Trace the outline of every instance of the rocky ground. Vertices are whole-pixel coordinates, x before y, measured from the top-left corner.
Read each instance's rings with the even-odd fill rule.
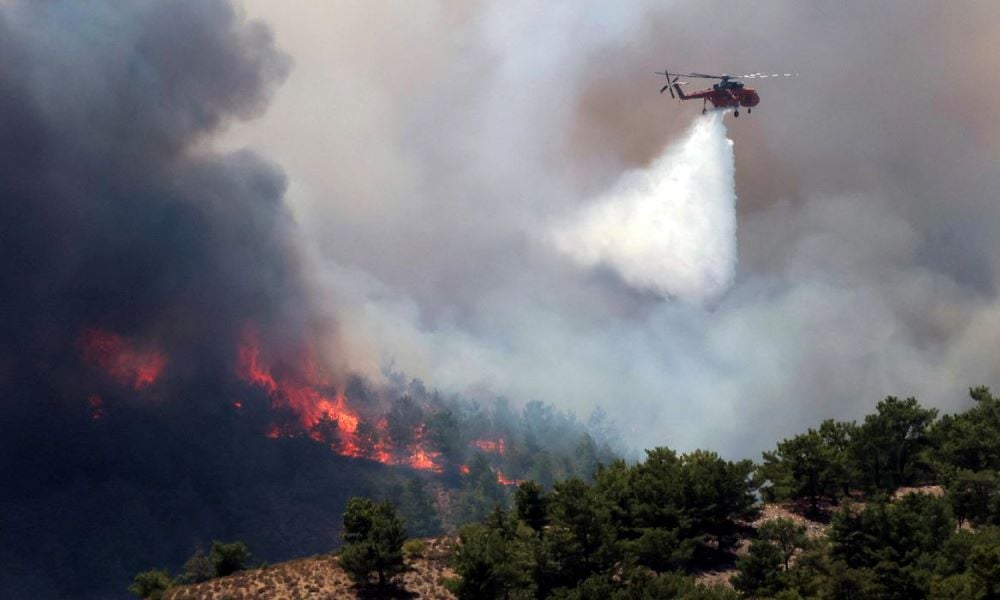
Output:
[[[807,504],[790,502],[766,503],[762,505],[758,517],[753,521],[747,524],[749,528],[757,529],[765,522],[781,518],[789,519],[806,528],[806,534],[811,538],[817,538],[825,535],[828,527],[829,517],[832,513],[833,507],[820,505],[818,512],[812,511]],[[729,585],[731,578],[737,573],[734,561],[695,573],[695,577],[701,583],[707,585],[713,585],[721,583]],[[745,555],[748,550],[750,542],[750,538],[743,538],[735,551],[736,557]]]
[[[260,599],[289,600],[324,600],[377,597],[355,587],[341,568],[335,555],[329,554],[294,560],[236,574],[202,583],[172,588],[164,596],[164,600],[237,600]],[[409,571],[402,576],[400,588],[389,597],[420,599],[450,599],[455,597],[443,586],[443,579],[455,576],[446,563],[453,541],[448,538],[424,539],[426,548],[422,556],[407,558]]]
[[[329,554],[294,560],[209,581],[204,583],[173,588],[164,595],[164,600],[238,600],[259,599],[294,600],[363,598],[376,596],[354,586],[339,565],[336,555]],[[400,587],[391,598],[451,599],[455,597],[443,586],[443,579],[456,576],[447,564],[454,547],[454,537],[426,538],[423,556],[407,558],[409,570],[401,579]],[[809,537],[816,538],[826,535],[830,518],[837,507],[822,503],[817,510],[802,502],[763,503],[758,517],[747,525],[748,533],[770,520],[785,518],[804,526]],[[698,581],[707,585],[722,583],[727,584],[736,572],[734,563],[730,562],[696,573]],[[913,488],[900,488],[892,497],[897,498],[909,493],[925,493],[938,496],[944,493],[938,485]],[[736,551],[737,556],[745,554],[749,546],[750,539],[745,537]],[[863,506],[863,502],[854,502],[857,507]]]

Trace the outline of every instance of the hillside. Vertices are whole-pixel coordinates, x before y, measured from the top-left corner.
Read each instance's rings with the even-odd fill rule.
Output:
[[[233,600],[258,599],[292,600],[357,598],[362,596],[339,565],[334,553],[293,560],[208,581],[203,583],[172,588],[163,596],[164,600]],[[426,548],[423,556],[406,559],[409,570],[401,577],[401,590],[397,598],[451,599],[455,597],[442,584],[443,578],[455,576],[447,565],[454,543],[454,538],[424,538]]]
[[[268,598],[278,600],[343,599],[369,597],[352,584],[344,570],[339,566],[336,552],[292,560],[211,580],[203,583],[172,588],[163,596],[164,600],[243,600]],[[422,556],[407,558],[408,571],[401,578],[398,598],[451,599],[456,597],[444,585],[444,579],[457,576],[449,565],[458,539],[452,537],[423,538],[426,548]],[[826,539],[833,507],[827,507],[817,515],[808,516],[808,506],[802,502],[761,503],[758,517],[748,523],[733,554],[734,558],[745,557],[750,543],[761,526],[770,521],[786,518],[805,528],[807,536],[814,541]],[[734,561],[696,572],[694,577],[700,585],[711,586],[721,584],[731,588],[731,580],[738,572]],[[944,493],[939,486],[901,487],[892,496],[896,500],[911,492],[938,497]],[[864,502],[854,502],[853,509],[862,510]]]

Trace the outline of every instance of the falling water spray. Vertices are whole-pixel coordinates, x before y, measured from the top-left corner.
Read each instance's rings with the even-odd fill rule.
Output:
[[[681,141],[669,146],[659,158],[647,168],[626,173],[609,192],[556,228],[552,237],[559,250],[584,267],[604,266],[616,272],[626,284],[636,288],[692,302],[709,302],[721,296],[732,283],[737,257],[733,142],[727,138],[722,111],[713,111],[695,122]]]

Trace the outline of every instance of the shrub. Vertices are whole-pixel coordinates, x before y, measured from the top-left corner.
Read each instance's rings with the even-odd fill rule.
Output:
[[[135,576],[133,584],[128,587],[128,591],[142,598],[154,600],[159,600],[165,591],[174,584],[167,569],[152,569],[138,574]]]
[[[344,527],[343,537],[346,542],[340,556],[340,564],[354,582],[364,584],[368,583],[371,573],[376,573],[379,589],[383,588],[398,574],[405,570],[402,551],[402,544],[406,537],[405,530],[392,505],[388,502],[376,503],[364,498],[353,498],[349,501],[343,517]]]
[[[410,539],[403,543],[402,547],[405,554],[411,558],[423,556],[425,549],[425,543],[419,539]]]
[[[215,568],[215,576],[222,577],[246,569],[250,560],[251,555],[245,543],[238,541],[230,543],[226,543],[214,541],[212,547],[211,554],[211,558]]]

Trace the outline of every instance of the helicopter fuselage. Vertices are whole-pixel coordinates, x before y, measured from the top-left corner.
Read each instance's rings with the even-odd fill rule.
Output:
[[[715,84],[712,88],[702,90],[689,94],[685,94],[678,84],[673,85],[681,100],[690,100],[701,99],[706,100],[712,104],[714,108],[734,108],[745,107],[749,108],[759,105],[760,97],[754,88],[745,87],[742,83],[730,81],[724,81],[719,84]]]

